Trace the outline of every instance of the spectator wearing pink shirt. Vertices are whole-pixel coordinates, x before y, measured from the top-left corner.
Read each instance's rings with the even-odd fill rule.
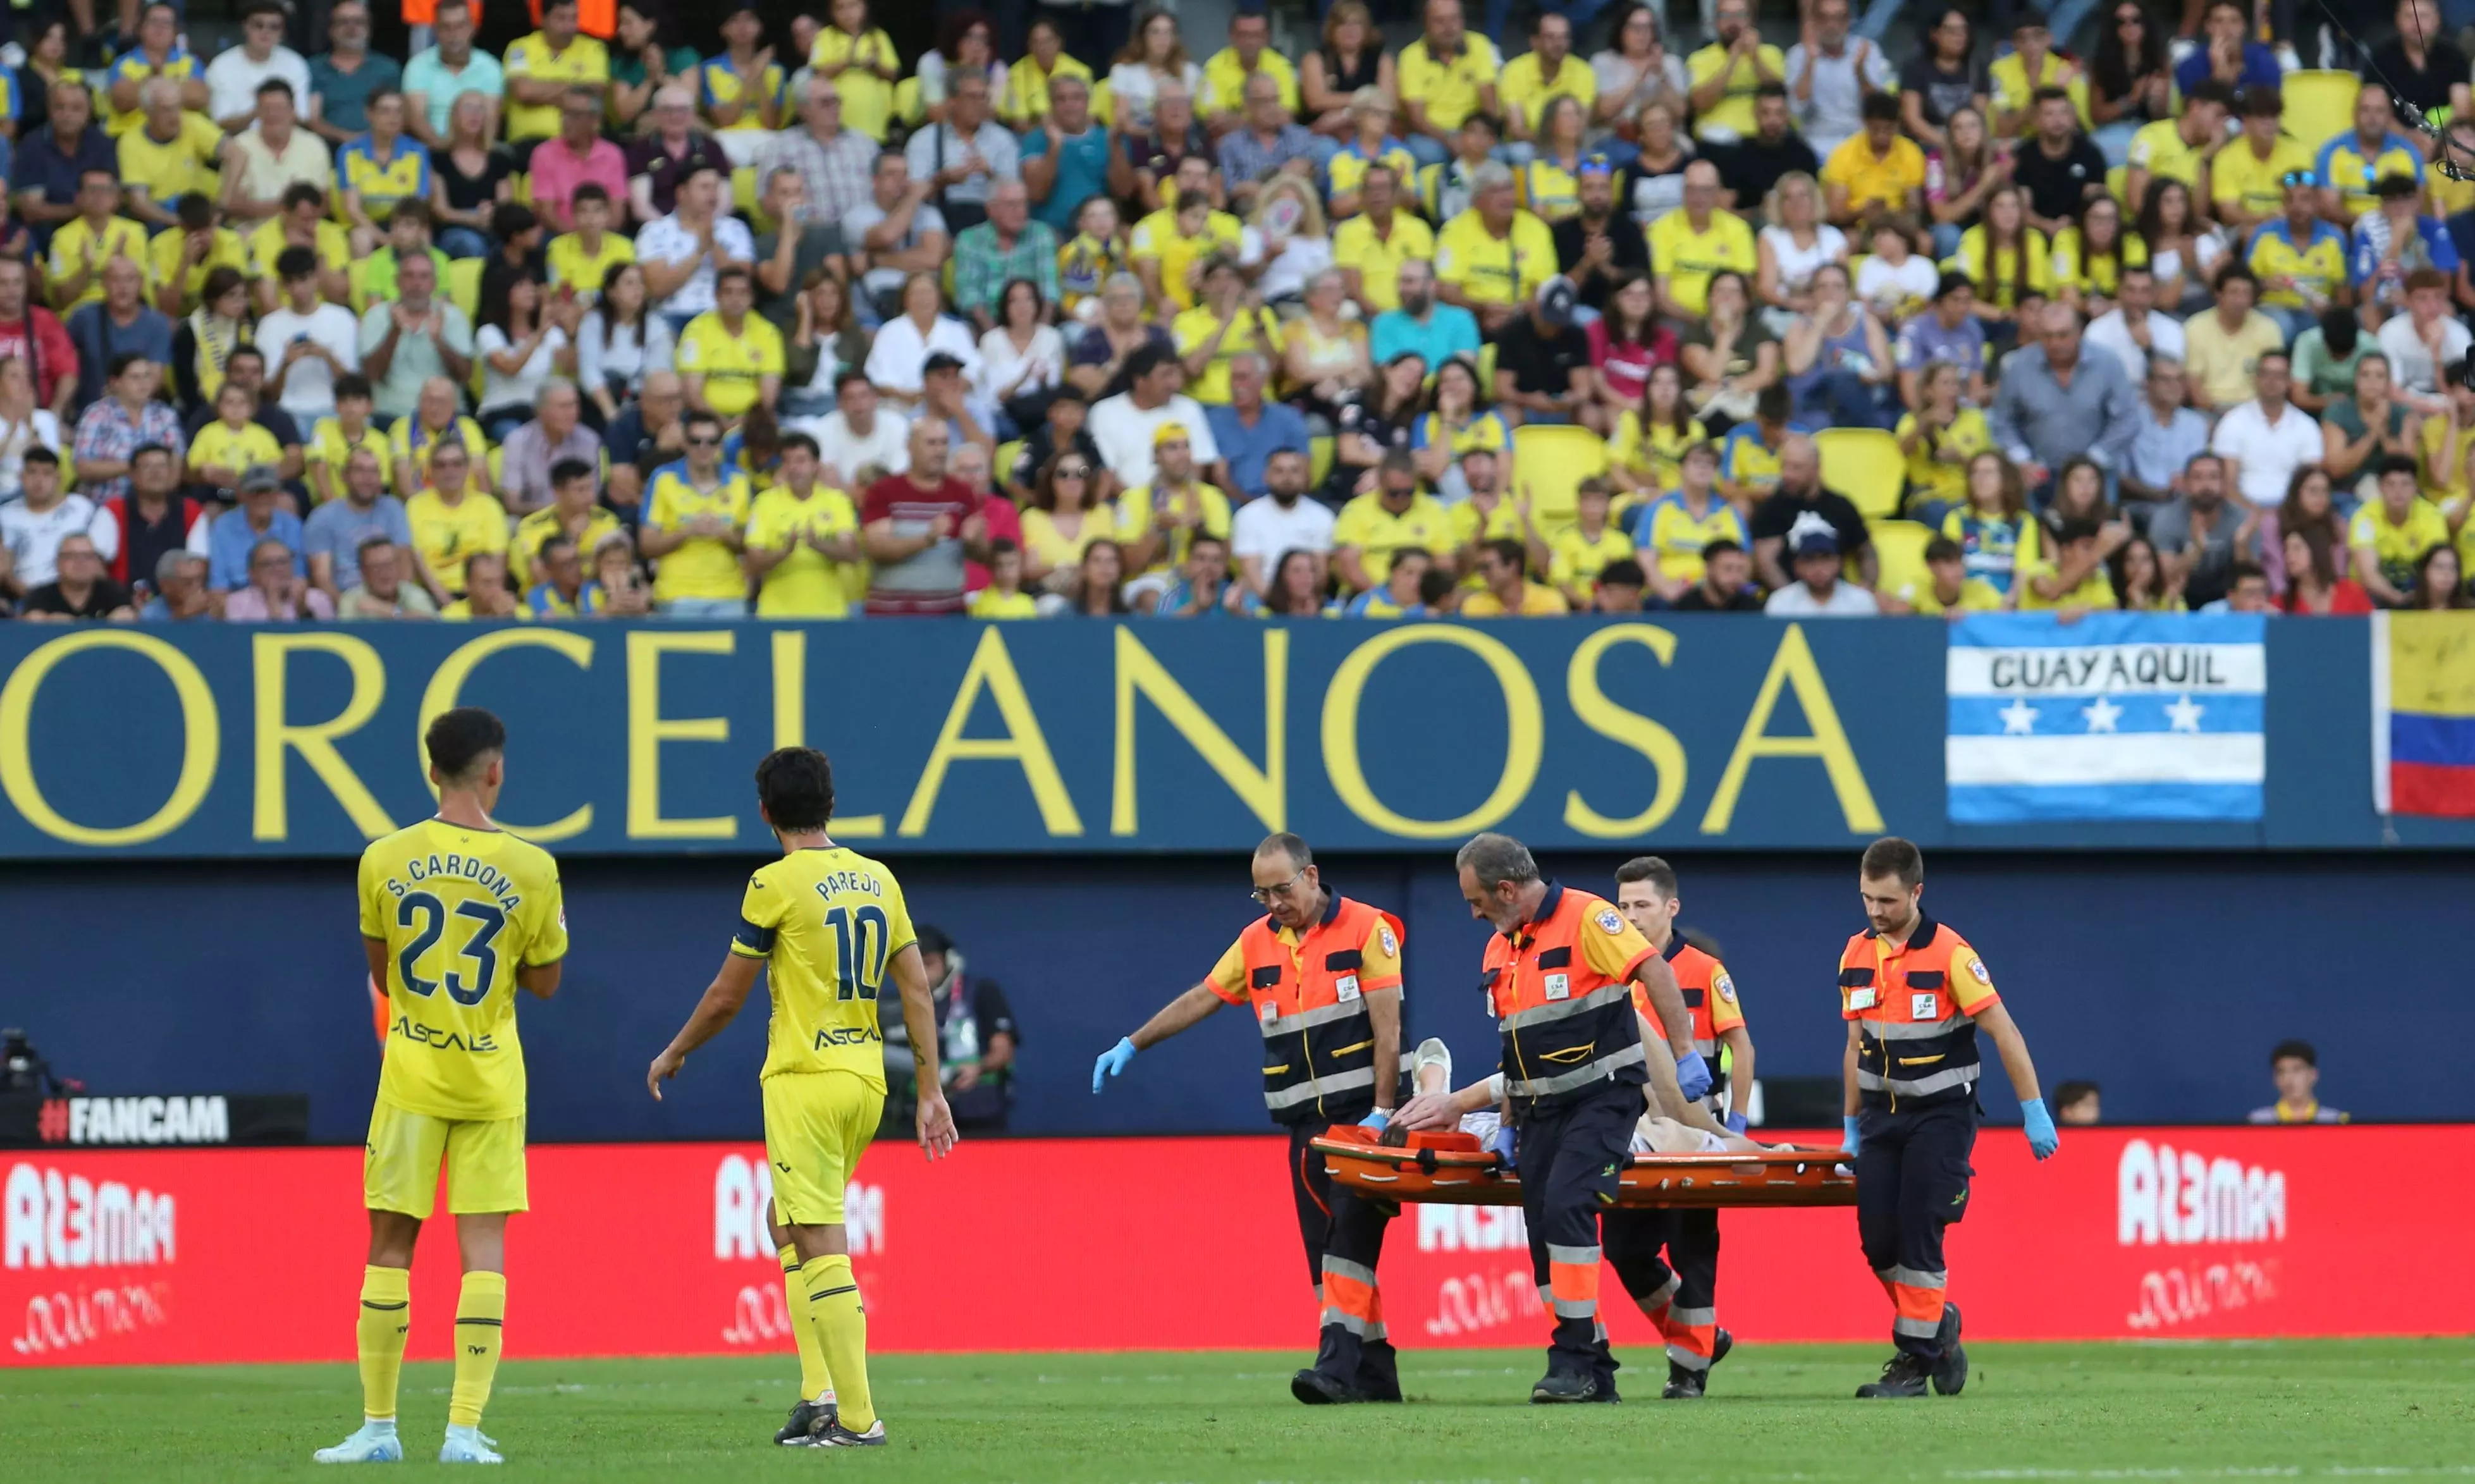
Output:
[[[589,181],[602,185],[614,202],[627,200],[627,164],[623,149],[600,135],[601,105],[593,90],[578,87],[568,92],[561,107],[561,134],[533,147],[528,167],[534,208],[560,233],[573,229],[572,203],[576,188]]]
[[[331,599],[298,574],[293,550],[283,542],[272,539],[259,542],[250,553],[248,584],[231,593],[224,603],[224,619],[229,621],[297,621],[305,619],[326,620],[335,618]]]

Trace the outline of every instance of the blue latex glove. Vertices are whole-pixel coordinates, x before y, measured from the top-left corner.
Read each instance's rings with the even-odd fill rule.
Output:
[[[1843,1120],[1843,1149],[1852,1156],[1859,1152],[1861,1140],[1858,1118],[1854,1115],[1844,1115]]]
[[[1745,1115],[1731,1111],[1726,1116],[1725,1125],[1729,1131],[1740,1136],[1745,1135],[1749,1127],[1749,1122]]]
[[[1121,1037],[1119,1041],[1096,1059],[1092,1079],[1092,1091],[1095,1096],[1102,1092],[1105,1080],[1111,1076],[1121,1074],[1137,1055],[1137,1049],[1129,1037]]]
[[[1713,1083],[1712,1075],[1704,1058],[1697,1050],[1688,1053],[1677,1061],[1676,1068],[1681,1096],[1688,1101],[1700,1100],[1710,1092]]]
[[[2055,1154],[2059,1144],[2058,1131],[2043,1098],[2022,1100],[2022,1106],[2026,1134],[2035,1158],[2042,1161]]]
[[[1389,1115],[1386,1110],[1379,1108],[1373,1110],[1360,1121],[1360,1127],[1370,1129],[1381,1134],[1387,1129]]]
[[[1500,1128],[1489,1143],[1489,1150],[1497,1155],[1506,1170],[1517,1169],[1516,1152],[1517,1138],[1515,1131],[1508,1128]]]

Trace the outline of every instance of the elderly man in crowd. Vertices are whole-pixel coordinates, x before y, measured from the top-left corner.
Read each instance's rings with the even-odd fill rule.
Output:
[[[2023,346],[2005,359],[1990,421],[1996,445],[2019,466],[2031,488],[2044,488],[2066,461],[2084,452],[2111,475],[2120,471],[2131,437],[2137,429],[2138,397],[2119,359],[2110,354],[2086,355],[2079,312],[2066,304],[2048,304],[2036,325],[2037,344]]]

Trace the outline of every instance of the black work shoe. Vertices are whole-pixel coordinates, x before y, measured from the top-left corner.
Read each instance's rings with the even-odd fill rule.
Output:
[[[1671,1360],[1668,1379],[1662,1391],[1662,1399],[1699,1399],[1705,1395],[1705,1378],[1703,1374]]]
[[[1886,1363],[1878,1379],[1858,1387],[1856,1394],[1859,1399],[1925,1397],[1928,1393],[1928,1375],[1933,1363],[1902,1350]]]
[[[1961,1314],[1955,1303],[1946,1302],[1936,1340],[1941,1349],[1940,1356],[1933,1365],[1931,1378],[1934,1391],[1942,1396],[1955,1396],[1961,1393],[1968,1378],[1969,1363],[1961,1339]]]
[[[1722,1326],[1716,1327],[1710,1364],[1713,1368],[1732,1351],[1733,1338],[1731,1332]]]
[[[837,1421],[836,1407],[832,1401],[817,1402],[801,1399],[796,1403],[783,1426],[774,1436],[775,1444],[788,1447],[808,1447],[814,1434]]]
[[[1551,1371],[1533,1385],[1531,1399],[1534,1404],[1589,1402],[1598,1399],[1601,1389],[1595,1376],[1582,1373]]]
[[[1310,1368],[1298,1371],[1289,1384],[1293,1397],[1302,1403],[1310,1405],[1343,1404],[1359,1402],[1369,1399],[1354,1387],[1320,1371]]]

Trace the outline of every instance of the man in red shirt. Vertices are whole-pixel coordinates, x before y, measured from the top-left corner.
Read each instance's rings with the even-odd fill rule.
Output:
[[[991,450],[984,445],[968,442],[951,452],[950,473],[973,493],[975,513],[985,524],[985,541],[992,546],[1000,539],[1013,542],[1018,549],[1023,542],[1019,511],[1011,499],[994,490]],[[966,562],[966,591],[974,596],[989,585],[992,577],[989,567],[978,559]]]
[[[863,545],[874,567],[864,611],[870,616],[931,616],[962,614],[967,604],[966,558],[985,563],[989,555],[989,524],[970,487],[948,473],[948,432],[942,420],[921,419],[909,429],[909,471],[880,479],[864,491],[860,511]]]
[[[61,321],[50,309],[29,303],[27,264],[13,259],[0,259],[0,358],[23,358],[34,375],[37,402],[53,411],[65,427],[71,420],[71,406],[79,381],[79,357]]]

